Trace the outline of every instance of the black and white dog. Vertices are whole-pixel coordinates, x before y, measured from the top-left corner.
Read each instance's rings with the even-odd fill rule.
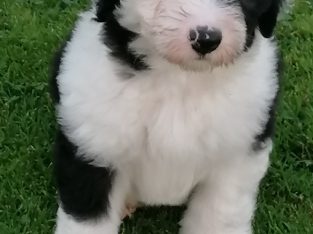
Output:
[[[99,0],[93,2],[92,9],[81,14],[71,35],[56,60],[56,69],[52,82],[60,129],[57,137],[55,157],[55,169],[59,195],[56,234],[117,234],[122,218],[133,210],[138,205],[174,205],[187,204],[187,210],[181,223],[180,234],[250,234],[258,185],[267,170],[272,145],[271,136],[273,127],[274,109],[278,90],[279,62],[276,45],[272,35],[282,0]]]

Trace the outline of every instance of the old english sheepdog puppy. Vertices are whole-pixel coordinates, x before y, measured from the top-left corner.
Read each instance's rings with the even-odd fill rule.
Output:
[[[274,111],[279,85],[279,61],[277,47],[272,35],[282,0],[97,0],[92,3],[91,9],[81,14],[70,37],[57,56],[52,82],[52,86],[59,124],[55,154],[55,172],[59,197],[56,234],[117,234],[121,220],[139,205],[153,206],[187,204],[187,209],[181,222],[180,234],[250,234],[258,186],[267,169],[272,145],[271,136],[273,128]]]

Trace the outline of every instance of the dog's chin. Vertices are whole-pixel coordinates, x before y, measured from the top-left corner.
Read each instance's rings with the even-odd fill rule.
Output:
[[[213,70],[214,68],[227,66],[234,63],[235,57],[233,58],[228,58],[227,60],[223,59],[219,59],[215,57],[211,56],[202,57],[198,56],[195,58],[184,59],[178,60],[174,60],[170,57],[165,57],[166,60],[172,64],[179,66],[182,69],[188,71],[203,72],[201,71]]]
[[[219,66],[219,65],[211,63],[207,60],[192,60],[188,61],[185,61],[181,63],[177,64],[178,65],[179,65],[181,69],[188,71],[200,72],[204,71],[211,70],[214,68]]]

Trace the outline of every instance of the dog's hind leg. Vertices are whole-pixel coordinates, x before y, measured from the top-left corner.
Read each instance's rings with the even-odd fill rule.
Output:
[[[122,214],[125,207],[125,202],[128,186],[127,181],[123,175],[115,169],[107,167],[98,167],[85,160],[77,155],[77,148],[68,140],[64,134],[60,132],[57,138],[55,157],[55,170],[58,189],[59,201],[60,206],[58,211],[57,220],[56,234],[118,234]]]

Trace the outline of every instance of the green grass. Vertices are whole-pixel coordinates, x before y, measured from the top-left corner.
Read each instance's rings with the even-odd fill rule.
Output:
[[[48,94],[48,69],[53,53],[71,28],[77,12],[85,7],[87,1],[69,0],[1,0],[0,5],[0,234],[37,234],[52,233],[56,209],[56,193],[52,177],[51,150],[55,126],[53,107]],[[281,97],[281,104],[278,111],[277,128],[275,149],[272,158],[272,164],[268,174],[262,184],[254,226],[256,234],[313,234],[313,8],[312,1],[298,0],[292,14],[279,24],[277,33],[285,62],[285,72]],[[179,218],[183,209],[163,208],[159,209],[149,209],[137,212],[134,218],[122,225],[121,230],[122,234],[177,233]]]

